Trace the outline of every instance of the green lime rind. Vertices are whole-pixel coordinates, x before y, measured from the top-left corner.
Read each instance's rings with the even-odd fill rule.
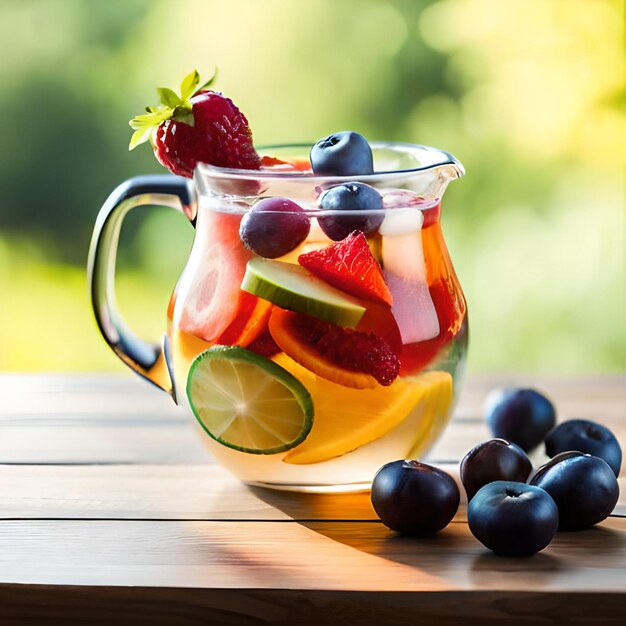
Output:
[[[312,398],[304,385],[284,368],[267,358],[241,347],[231,346],[213,346],[196,357],[190,368],[187,380],[186,391],[193,414],[204,431],[214,440],[225,446],[246,453],[264,455],[276,454],[294,448],[306,438],[311,430],[314,418],[314,408]],[[259,410],[259,405],[271,410],[272,403],[277,404],[281,411],[268,414]]]
[[[295,264],[255,257],[248,261],[245,274],[241,285],[241,289],[271,302],[279,307],[310,315],[342,326],[354,328],[365,314],[365,308],[359,300],[333,287],[312,274],[303,267]]]

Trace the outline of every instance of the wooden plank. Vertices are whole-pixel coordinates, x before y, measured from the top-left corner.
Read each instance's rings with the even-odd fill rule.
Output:
[[[176,415],[176,408],[167,395],[130,374],[126,376],[111,376],[90,374],[54,375],[24,375],[0,374],[0,415],[43,412],[47,414],[60,412],[65,414],[98,408],[102,412],[143,414],[147,419],[154,412]],[[626,402],[626,375],[613,375],[574,377],[517,374],[513,375],[469,375],[465,383],[456,413],[460,418],[481,416],[485,397],[491,389],[504,386],[529,386],[538,388],[550,395],[557,405],[563,418],[579,416],[591,417],[596,414],[597,419],[624,419],[620,409]]]
[[[41,416],[34,418],[21,417],[9,423],[0,421],[0,464],[178,464],[199,465],[213,463],[212,458],[203,443],[203,435],[188,418],[165,420],[142,424],[137,418],[118,416],[112,419],[107,416],[92,414],[74,422]],[[438,463],[460,460],[470,448],[491,436],[483,420],[454,420],[428,456],[431,461]],[[615,422],[605,420],[605,424],[612,428],[622,443],[626,442],[626,419]],[[541,448],[531,456],[537,466],[547,459]]]
[[[0,464],[207,464],[213,461],[191,421],[162,422],[139,424],[131,419],[126,420],[123,416],[114,423],[105,416],[92,415],[77,423],[63,422],[39,416],[34,421],[24,417],[22,423],[0,424]]]
[[[102,394],[123,397],[132,403],[132,397],[141,398],[141,402],[157,402],[163,406],[170,404],[168,396],[132,374],[115,376],[95,373],[81,374],[14,374],[0,373],[0,413],[10,412],[9,407],[15,407],[19,411],[23,405],[19,398],[41,394],[53,402],[56,395],[74,397],[78,395],[102,397]],[[621,402],[626,400],[626,374],[611,374],[592,376],[563,376],[528,374],[469,374],[464,384],[463,403],[475,415],[479,413],[485,396],[492,388],[515,386],[535,387],[549,394],[559,403],[570,398],[572,403],[602,402],[607,393]]]
[[[36,376],[2,375],[0,379],[0,432],[0,463],[47,464],[75,464],[98,463],[111,464],[146,463],[158,464],[179,463],[212,463],[211,458],[197,434],[192,419],[173,403],[169,396],[133,377],[119,377],[87,375],[46,375]]]
[[[203,435],[187,415],[171,418],[152,415],[149,420],[129,414],[114,416],[91,412],[72,417],[40,414],[29,416],[5,416],[0,419],[0,464],[139,464],[205,464],[214,462],[203,443]],[[471,446],[489,437],[486,426],[480,421],[455,421],[430,457],[440,461],[459,460]]]
[[[181,416],[167,397],[131,378],[0,376],[0,396],[11,400],[0,404],[0,460],[16,463],[129,463],[137,465],[44,466],[0,465],[0,624],[56,623],[211,624],[268,623],[297,624],[418,624],[537,624],[622,624],[625,610],[626,519],[611,518],[588,532],[559,534],[547,550],[527,560],[502,559],[492,555],[470,536],[462,510],[453,523],[436,537],[420,540],[398,537],[374,519],[367,494],[316,497],[246,488],[211,462],[189,419]],[[626,376],[578,379],[473,377],[465,388],[456,417],[433,456],[456,459],[488,434],[480,415],[486,392],[494,385],[523,383],[544,389],[556,401],[561,419],[589,416],[607,424],[625,441]],[[622,478],[622,503],[626,497]]]
[[[212,462],[189,416],[176,407],[166,395],[133,377],[0,375],[0,463],[82,463],[202,464]],[[560,420],[578,417],[593,418],[610,426],[622,441],[626,441],[626,420],[622,409],[626,404],[626,376],[594,378],[562,379],[551,377],[514,377],[472,376],[465,385],[453,420],[445,435],[432,451],[431,458],[439,461],[458,460],[476,443],[490,436],[481,416],[485,397],[492,387],[510,384],[531,384],[543,389],[552,396],[558,408]],[[541,455],[533,460],[540,462]]]
[[[0,483],[3,487],[0,502],[0,519],[86,519],[225,520],[371,520],[376,518],[367,493],[316,495],[281,492],[245,486],[217,465],[145,465],[121,466],[0,466]],[[617,513],[626,514],[626,475],[620,478],[621,493]],[[443,465],[444,469],[458,480],[458,467]],[[466,519],[463,510],[458,519]],[[465,494],[461,488],[462,502]]]
[[[620,375],[585,377],[561,377],[537,375],[483,375],[469,377],[463,388],[455,414],[448,428],[440,440],[433,448],[430,454],[431,458],[441,460],[461,459],[472,446],[492,436],[483,418],[485,400],[491,390],[501,387],[520,386],[534,387],[546,393],[556,406],[558,422],[576,418],[592,419],[609,427],[626,450],[626,376]],[[537,466],[548,460],[541,446],[531,456],[534,465]]]
[[[421,592],[466,591],[557,592],[580,593],[597,592],[624,593],[624,565],[626,561],[626,519],[610,519],[593,529],[577,533],[561,533],[545,551],[528,559],[509,559],[493,556],[471,536],[464,522],[453,523],[436,537],[418,540],[397,536],[378,522],[297,522],[83,521],[0,521],[0,582],[4,584],[175,587],[211,589],[297,589],[351,591],[402,591]]]
[[[126,376],[116,376],[93,374],[17,375],[2,373],[0,377],[0,416],[9,415],[68,415],[85,413],[95,409],[104,414],[140,414],[149,419],[152,413],[176,415],[176,407],[170,397],[153,386],[130,374]]]
[[[1,496],[0,500],[0,519],[62,518],[67,519],[188,519],[217,520],[221,519],[262,520],[320,519],[361,520],[376,519],[367,493],[339,495],[320,495],[294,494],[246,486],[217,465],[147,465],[123,466],[0,466]]]
[[[522,374],[502,374],[500,375],[469,375],[464,385],[456,415],[467,417],[479,417],[483,415],[484,403],[490,391],[502,387],[528,387],[535,388],[548,395],[556,407],[558,420],[585,418],[603,422],[620,423],[623,428],[626,421],[624,414],[626,403],[626,375],[620,374],[611,375],[570,377]]]
[[[191,464],[195,465],[213,463],[212,458],[203,443],[204,436],[188,418],[158,421],[153,417],[151,422],[143,423],[129,416],[112,417],[92,414],[74,422],[45,416],[33,418],[21,417],[10,422],[0,420],[0,464]],[[450,428],[430,458],[440,461],[459,460],[471,446],[489,436],[485,424],[459,421]]]
[[[45,624],[62,624],[66,626],[109,626],[113,624],[140,626],[232,626],[244,624],[274,624],[280,626],[346,626],[368,626],[386,624],[397,626],[497,626],[544,626],[562,624],[577,626],[623,626],[626,603],[624,595],[612,593],[557,593],[505,591],[441,592],[352,592],[287,589],[205,589],[183,588],[8,585],[0,588],[0,623],[9,625],[38,626]]]

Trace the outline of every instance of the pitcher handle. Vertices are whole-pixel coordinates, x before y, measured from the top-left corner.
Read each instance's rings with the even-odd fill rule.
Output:
[[[193,224],[196,216],[196,204],[194,188],[191,179],[170,175],[146,175],[129,179],[115,189],[101,208],[96,221],[89,251],[88,270],[88,285],[93,309],[100,332],[110,347],[124,363],[144,378],[175,397],[174,385],[167,361],[168,344],[166,334],[161,345],[147,342],[136,335],[125,324],[117,308],[115,293],[115,274],[117,251],[122,223],[129,211],[139,206],[163,206],[173,208],[185,214]]]

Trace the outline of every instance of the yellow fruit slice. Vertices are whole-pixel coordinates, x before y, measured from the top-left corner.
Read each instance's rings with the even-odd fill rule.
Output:
[[[424,373],[420,378],[426,376],[439,375],[438,380],[434,380],[427,398],[424,403],[422,418],[413,440],[412,444],[406,457],[410,459],[419,459],[422,454],[430,449],[441,433],[449,420],[453,398],[453,385],[451,375],[446,372],[433,372]]]
[[[353,389],[342,386],[317,376],[301,366],[284,354],[278,354],[273,360],[295,376],[309,391],[315,407],[315,420],[308,436],[302,443],[288,452],[282,461],[292,464],[309,464],[322,462],[340,456],[367,444],[383,436],[416,411],[420,413],[420,427],[422,420],[430,427],[435,416],[441,414],[445,406],[449,407],[452,397],[452,378],[447,372],[427,372],[418,378],[408,379],[397,379],[391,386],[372,389]],[[423,430],[419,427],[418,431],[412,431],[412,436],[419,436]],[[407,449],[413,441],[407,437]],[[423,411],[425,402],[430,410]]]

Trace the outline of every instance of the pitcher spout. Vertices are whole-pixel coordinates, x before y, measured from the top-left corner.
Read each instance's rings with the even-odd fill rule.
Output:
[[[451,163],[445,166],[444,167],[449,178],[449,180],[454,180],[463,177],[465,174],[465,169],[461,163],[456,158],[451,155],[449,155],[451,159]]]

